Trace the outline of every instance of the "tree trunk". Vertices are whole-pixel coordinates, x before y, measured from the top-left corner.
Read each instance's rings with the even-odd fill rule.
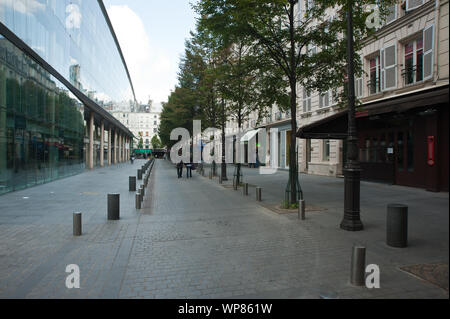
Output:
[[[296,109],[297,105],[296,100],[296,84],[294,80],[294,83],[291,83],[291,94],[290,92],[291,98],[290,104],[291,114],[291,137],[290,135],[291,140],[289,152],[289,169],[290,191],[290,204],[295,204],[297,201],[297,180],[298,178],[296,158],[296,133],[297,129],[296,114]]]
[[[297,83],[295,58],[296,58],[295,46],[294,5],[296,1],[290,0],[290,10],[289,14],[290,32],[290,74],[289,78],[291,91],[290,94],[291,123],[291,140],[289,152],[289,170],[290,192],[290,204],[295,204],[297,201],[297,166],[295,153],[296,149],[296,132],[297,128],[296,117],[296,112],[297,104],[296,85]]]

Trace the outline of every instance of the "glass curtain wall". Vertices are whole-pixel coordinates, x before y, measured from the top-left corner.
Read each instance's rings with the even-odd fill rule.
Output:
[[[80,91],[107,110],[129,110],[134,107],[134,97],[132,87],[118,49],[99,4],[97,0],[0,0],[0,21],[13,32]]]
[[[59,82],[38,64],[0,34],[0,194],[24,188],[81,172],[84,168],[84,145],[83,141],[85,130],[83,115],[84,111],[82,103]]]

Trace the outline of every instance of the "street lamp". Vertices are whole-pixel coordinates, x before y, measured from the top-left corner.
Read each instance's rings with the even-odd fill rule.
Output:
[[[356,231],[363,230],[363,225],[360,219],[360,178],[361,170],[358,158],[358,151],[356,127],[355,116],[355,96],[354,73],[354,58],[353,35],[353,23],[352,0],[347,0],[347,49],[348,77],[348,125],[347,148],[347,159],[345,164],[344,173],[345,194],[344,195],[344,217],[339,227],[348,231]]]

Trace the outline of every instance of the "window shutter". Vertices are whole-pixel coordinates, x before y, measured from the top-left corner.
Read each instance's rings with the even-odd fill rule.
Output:
[[[302,5],[302,1],[300,0],[298,0],[298,22],[300,26],[302,19],[303,21],[303,14]]]
[[[307,102],[306,97],[307,97],[306,93],[306,89],[304,87],[303,90],[303,112],[307,112]]]
[[[426,27],[423,32],[423,43],[424,48],[423,63],[423,79],[426,80],[432,77],[433,75],[433,58],[434,36],[434,25],[433,25]]]
[[[363,96],[363,79],[362,77],[360,78],[355,79],[355,95],[358,99],[359,98]]]
[[[397,86],[397,70],[396,65],[397,67],[396,56],[396,46],[395,44],[384,48],[382,52],[382,90],[386,90],[395,89]]]
[[[386,17],[385,25],[386,24],[388,24],[392,22],[397,19],[397,6],[396,4],[391,6],[388,9],[390,13]]]
[[[409,11],[415,9],[419,7],[423,4],[423,0],[406,0],[406,11]]]

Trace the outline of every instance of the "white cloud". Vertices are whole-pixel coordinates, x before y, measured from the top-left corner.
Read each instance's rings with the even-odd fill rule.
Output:
[[[66,24],[66,28],[70,29],[73,28],[79,29],[81,25],[82,16],[79,8],[78,5],[74,4],[70,4],[66,6],[66,10],[65,10],[68,15],[67,15],[65,23]]]
[[[6,1],[3,5],[7,6],[10,10],[13,10],[22,14],[31,15],[40,10],[44,10],[45,9],[45,5],[41,3],[36,0],[15,0],[11,1]],[[1,5],[0,9],[2,9]]]
[[[120,6],[112,6],[108,9],[108,13],[111,20],[125,58],[135,90],[137,100],[141,102],[147,102],[149,97],[154,101],[154,105],[162,101],[166,101],[171,89],[175,86],[176,82],[177,62],[170,60],[164,50],[151,42],[146,30],[144,24],[138,14],[124,4]]]

